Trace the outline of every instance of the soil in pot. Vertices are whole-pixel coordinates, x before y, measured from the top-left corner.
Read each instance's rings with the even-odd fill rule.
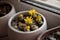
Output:
[[[21,13],[14,18],[11,23],[11,26],[20,31],[28,32],[29,31],[33,31],[41,27],[44,21],[41,15],[40,15],[35,11],[37,10],[32,9],[34,10],[30,10],[30,11],[25,13]]]
[[[9,13],[11,10],[12,9],[10,5],[6,3],[0,2],[0,17],[2,17]]]

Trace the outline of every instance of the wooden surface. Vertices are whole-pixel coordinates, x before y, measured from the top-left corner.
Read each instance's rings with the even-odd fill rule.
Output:
[[[0,39],[1,40],[8,40],[8,37],[3,37],[1,38]]]

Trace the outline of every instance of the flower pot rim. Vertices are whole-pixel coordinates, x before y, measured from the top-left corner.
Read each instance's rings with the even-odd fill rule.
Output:
[[[37,40],[43,40],[43,38],[47,36],[51,33],[57,31],[55,30],[60,30],[60,26],[57,26],[57,27],[50,29],[46,31],[40,35],[38,36]]]
[[[5,16],[0,17],[0,19],[2,19],[10,14],[10,13],[14,8],[14,7],[10,2],[4,1],[0,1],[0,2],[5,3],[6,3],[11,6],[11,10],[7,13],[9,14],[3,15]]]
[[[17,13],[11,17],[8,23],[10,29],[18,33],[28,34],[29,33],[34,33],[39,30],[42,30],[40,29],[44,26],[43,25],[45,25],[46,21],[45,17],[41,14],[40,14],[37,12],[40,16],[41,15],[44,21],[44,22],[42,26],[39,28],[33,31],[27,32],[19,31],[12,27],[11,24],[12,19],[16,16],[21,13],[28,12],[30,11],[22,11]]]

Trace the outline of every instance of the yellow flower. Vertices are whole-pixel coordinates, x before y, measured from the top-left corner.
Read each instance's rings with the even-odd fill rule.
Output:
[[[23,17],[23,14],[20,14],[19,17]]]
[[[26,31],[30,31],[30,26],[26,26]]]
[[[36,21],[40,22],[42,19],[40,15],[39,15],[36,17]]]
[[[29,11],[29,14],[32,16],[36,14],[36,10],[33,9]]]
[[[33,22],[33,18],[31,17],[26,17],[25,22],[28,24],[32,24]]]

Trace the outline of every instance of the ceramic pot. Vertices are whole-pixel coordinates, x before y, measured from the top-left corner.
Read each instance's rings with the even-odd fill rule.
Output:
[[[7,33],[8,33],[8,21],[10,17],[13,16],[16,12],[15,12],[14,6],[11,3],[5,2],[4,1],[0,1],[0,7],[2,7],[3,6],[4,7],[5,4],[7,9],[7,4],[9,6],[10,9],[9,9],[9,12],[6,15],[2,16],[0,15],[0,36],[5,36],[8,35]],[[5,9],[4,9],[6,11]],[[1,11],[1,10],[0,10]],[[2,11],[3,11],[3,10]],[[8,10],[7,10],[8,11]],[[4,13],[4,12],[3,13]],[[1,13],[0,14],[1,14]]]
[[[60,30],[60,26],[57,26],[57,27],[50,29],[46,31],[37,38],[37,40],[48,40],[49,37],[49,40],[58,40],[55,38],[58,37],[57,33],[56,35],[57,31],[59,31],[58,34],[59,34]],[[53,36],[53,34],[54,34],[54,35]],[[60,40],[60,39],[59,38],[59,40]],[[56,37],[55,37],[55,36],[56,36]]]
[[[37,14],[41,15],[44,21],[44,22],[41,27],[33,31],[28,32],[24,32],[16,30],[16,29],[11,26],[11,23],[14,18],[15,17],[21,13],[25,13],[24,14],[30,11],[21,11],[23,12],[18,12],[18,13],[11,17],[8,23],[9,27],[8,34],[10,40],[36,40],[37,36],[43,32],[47,30],[47,26],[45,17],[41,14],[39,13]]]

